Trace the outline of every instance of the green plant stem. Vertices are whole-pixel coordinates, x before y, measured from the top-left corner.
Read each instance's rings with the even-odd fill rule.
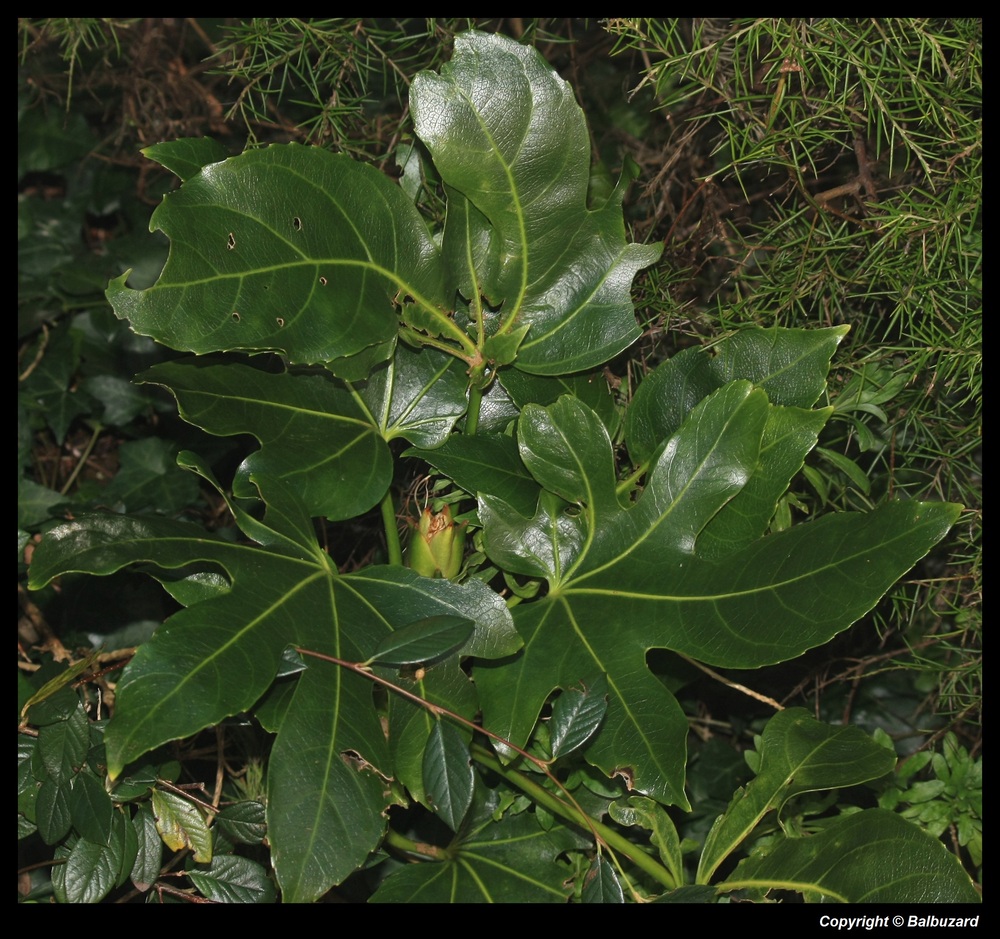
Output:
[[[529,796],[536,804],[584,829],[597,834],[608,847],[627,857],[639,868],[669,889],[676,889],[678,885],[668,870],[638,846],[604,824],[585,815],[521,773],[505,766],[486,748],[473,744],[470,749],[473,759],[494,772]]]
[[[522,774],[502,765],[490,751],[480,746],[472,745],[469,750],[473,758],[519,788],[535,801],[553,813],[588,831],[602,844],[626,857],[656,880],[670,889],[677,888],[677,883],[668,870],[634,844],[603,824],[589,817],[575,802],[572,796],[551,773],[545,762],[496,734],[441,706],[428,701],[373,673],[364,664],[351,662],[296,645],[296,652],[337,665],[386,688],[424,708],[435,716],[448,718],[486,735],[511,748],[524,758],[535,763],[562,790],[568,801],[565,803],[555,795]]]
[[[620,481],[616,487],[616,493],[619,497],[635,488],[639,479],[649,470],[649,463],[647,461],[640,464],[631,474]]]
[[[473,435],[477,433],[483,393],[481,388],[473,384],[469,390],[469,400],[464,431],[466,434]]]
[[[70,490],[82,469],[91,455],[98,438],[103,428],[101,424],[97,422],[92,422],[92,433],[85,449],[69,477],[59,491],[61,495],[65,495]]]
[[[395,508],[391,488],[386,491],[380,502],[380,507],[385,535],[389,564],[402,566],[403,562],[401,545],[396,521]]]
[[[388,827],[385,838],[385,843],[397,850],[406,854],[438,861],[446,861],[450,859],[451,855],[448,849],[422,842],[418,842],[406,837],[393,829]]]

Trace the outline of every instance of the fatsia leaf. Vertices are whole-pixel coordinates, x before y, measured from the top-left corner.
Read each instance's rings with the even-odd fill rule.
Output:
[[[576,833],[558,824],[545,831],[530,812],[515,815],[506,815],[498,821],[484,819],[449,846],[449,859],[443,862],[408,865],[386,878],[372,897],[372,902],[413,903],[440,903],[565,902],[569,894],[564,869],[552,862],[561,853],[584,844]]]
[[[737,517],[715,539],[733,536],[738,546],[719,559],[699,556],[701,535],[758,473],[772,409],[764,392],[745,381],[733,381],[707,396],[660,451],[638,499],[628,506],[618,503],[610,441],[596,416],[577,401],[565,397],[549,408],[525,407],[518,424],[522,460],[539,482],[573,504],[579,528],[570,548],[561,555],[563,530],[553,528],[547,556],[560,558],[558,572],[548,572],[549,592],[542,600],[515,607],[514,618],[526,645],[517,658],[500,669],[485,664],[476,675],[487,728],[523,746],[547,697],[557,687],[567,688],[598,670],[609,677],[609,708],[603,726],[587,750],[587,759],[610,775],[621,774],[629,786],[663,801],[686,804],[683,788],[686,721],[675,699],[646,667],[646,653],[662,647],[720,667],[751,668],[788,659],[828,640],[871,609],[884,592],[947,532],[961,508],[955,505],[902,502],[885,504],[866,514],[842,513],[748,542]],[[480,499],[486,549],[505,557],[516,521],[511,510],[485,494]],[[522,530],[541,542],[546,530],[536,520],[522,519]]]
[[[470,493],[489,492],[512,506],[522,515],[531,514],[540,492],[538,484],[527,471],[520,457],[516,443],[512,438],[499,434],[452,435],[439,447],[433,450],[411,448],[404,455],[419,457],[450,477],[456,484]]]
[[[172,391],[184,419],[218,436],[252,433],[262,445],[242,463],[236,483],[243,495],[257,495],[249,481],[250,474],[260,474],[265,483],[275,477],[295,486],[310,515],[322,515],[332,519],[352,518],[375,505],[387,489],[392,473],[392,460],[387,446],[369,415],[350,392],[327,376],[304,374],[272,374],[231,362],[224,364],[197,361],[163,363],[140,375],[138,380],[162,385]]]
[[[626,442],[636,464],[649,460],[662,442],[676,432],[693,408],[709,394],[730,381],[746,378],[765,390],[772,404],[800,408],[812,408],[825,389],[831,358],[849,329],[845,326],[823,329],[749,328],[717,343],[710,349],[692,348],[681,351],[648,374],[637,389],[629,408],[625,423]]]
[[[371,365],[390,356],[402,304],[397,295],[437,315],[446,311],[440,254],[414,205],[397,185],[374,168],[320,149],[290,144],[251,151],[192,171],[205,152],[178,155],[176,144],[169,155],[152,154],[187,178],[181,188],[164,199],[151,218],[151,230],[162,230],[171,240],[169,257],[157,283],[145,291],[127,288],[127,273],[111,283],[106,294],[118,316],[129,320],[134,330],[176,349],[200,353],[233,350],[283,352],[292,363],[331,363],[374,350],[378,354],[344,377],[362,377]]]
[[[625,188],[619,186],[603,206],[587,208],[591,148],[584,117],[571,89],[533,48],[499,35],[469,32],[456,37],[454,56],[440,73],[420,72],[411,86],[410,103],[417,133],[428,147],[443,181],[472,205],[450,201],[444,244],[453,275],[475,308],[484,298],[496,313],[484,312],[487,335],[517,338],[516,368],[538,374],[562,374],[599,366],[639,336],[629,291],[635,272],[657,261],[662,247],[626,243],[621,204]]]
[[[231,154],[221,143],[212,138],[187,138],[157,143],[143,149],[143,155],[163,166],[184,181],[196,176],[201,169],[210,164],[220,162],[228,158]]]
[[[633,796],[624,802],[613,802],[609,807],[609,813],[612,819],[622,825],[631,827],[637,825],[650,831],[650,841],[658,850],[660,859],[674,878],[677,884],[682,884],[684,880],[684,867],[681,840],[673,821],[661,805],[645,797]]]
[[[771,847],[764,855],[744,859],[729,878],[719,886],[720,891],[746,888],[796,890],[810,899],[851,903],[930,904],[935,903],[977,903],[982,902],[966,871],[941,842],[894,813],[875,808],[838,818],[817,835],[786,839]]]
[[[401,345],[390,360],[374,369],[366,381],[357,384],[357,390],[373,422],[386,441],[402,437],[417,446],[431,448],[441,445],[452,431],[455,423],[465,412],[467,405],[467,381],[460,362],[452,356],[427,348],[417,351]]]
[[[738,792],[726,812],[716,821],[706,840],[700,860],[697,881],[706,884],[718,866],[743,840],[769,811],[778,810],[793,794],[858,785],[891,773],[895,762],[895,755],[856,727],[834,727],[815,720],[804,709],[791,708],[780,712],[770,719],[764,730],[759,751],[760,762],[758,774],[746,787]]]
[[[34,556],[33,572],[38,585],[69,569],[107,574],[135,562],[149,561],[165,572],[194,566],[222,571],[230,586],[226,592],[213,592],[174,615],[136,655],[118,685],[117,711],[106,732],[109,773],[117,777],[126,763],[167,740],[189,735],[253,706],[274,681],[286,646],[294,645],[352,662],[369,660],[380,640],[416,619],[443,615],[472,620],[477,627],[465,647],[468,654],[487,657],[509,655],[520,643],[503,600],[478,581],[467,585],[422,578],[406,568],[376,567],[342,577],[316,542],[300,499],[277,480],[270,481],[268,511],[262,521],[237,515],[258,540],[257,545],[228,543],[192,526],[170,520],[104,516],[77,520],[50,532]],[[357,868],[383,835],[387,799],[385,778],[392,772],[383,728],[374,709],[370,682],[331,663],[312,661],[294,683],[294,691],[283,712],[269,766],[268,830],[277,874],[285,899],[312,900]]]

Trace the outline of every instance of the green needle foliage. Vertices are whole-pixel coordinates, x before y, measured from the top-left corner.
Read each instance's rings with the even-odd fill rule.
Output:
[[[22,431],[19,529],[26,618],[48,635],[47,652],[70,657],[46,623],[59,601],[140,570],[165,591],[167,609],[140,633],[105,634],[113,653],[90,652],[69,669],[35,652],[42,669],[19,680],[19,843],[58,868],[30,880],[31,896],[76,902],[128,897],[226,902],[315,901],[329,893],[377,902],[773,902],[793,892],[808,902],[977,902],[969,869],[981,868],[981,769],[958,738],[978,718],[978,588],[979,252],[979,21],[734,20],[505,21],[501,33],[461,20],[185,20],[177,48],[201,47],[202,132],[149,141],[154,123],[134,127],[146,158],[177,179],[148,222],[170,251],[161,268],[107,271],[106,307],[75,315],[66,283],[78,260],[67,249],[43,270],[28,232],[59,231],[24,183]],[[894,768],[914,719],[864,710],[894,679],[901,698],[929,690],[946,751]],[[71,135],[54,133],[27,82],[23,99],[28,174],[72,164]],[[829,671],[852,642],[865,651],[847,704],[834,683],[807,711],[794,684],[812,659]],[[120,473],[104,487],[80,479],[99,443],[122,438]],[[34,455],[64,446],[88,426],[84,458],[66,479]],[[24,62],[70,25],[23,21]],[[623,73],[634,88],[632,106],[600,89]],[[699,675],[742,693],[735,702],[704,691]],[[83,39],[58,46],[74,66],[91,48]],[[236,119],[245,149],[213,138]],[[872,653],[873,623],[893,645]]]

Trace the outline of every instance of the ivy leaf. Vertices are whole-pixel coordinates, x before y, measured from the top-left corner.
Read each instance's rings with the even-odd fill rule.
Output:
[[[234,350],[283,352],[293,364],[332,363],[374,350],[376,362],[390,356],[400,310],[397,294],[434,311],[446,311],[440,254],[413,203],[397,185],[373,167],[321,149],[293,144],[254,150],[194,170],[199,161],[217,155],[190,143],[183,154],[176,143],[170,150],[151,149],[149,154],[186,178],[180,189],[168,195],[152,215],[150,230],[162,230],[171,240],[169,257],[157,283],[145,291],[127,288],[128,272],[112,282],[106,294],[118,318],[128,319],[135,331],[176,349],[198,353]],[[369,354],[362,370],[351,370],[353,377],[362,377],[374,362]]]
[[[111,481],[100,493],[102,504],[124,506],[131,512],[156,511],[166,514],[174,514],[197,502],[199,493],[197,481],[189,474],[180,470],[176,464],[177,448],[172,442],[156,438],[148,438],[141,440],[124,442],[119,449],[120,468]]]
[[[487,663],[476,672],[486,727],[521,746],[528,738],[544,701],[555,688],[567,688],[598,670],[609,676],[609,708],[603,726],[587,750],[587,759],[610,775],[621,774],[630,787],[664,801],[686,805],[683,786],[686,721],[676,700],[646,668],[646,652],[663,647],[720,667],[750,668],[791,658],[830,639],[870,609],[885,591],[947,532],[961,507],[911,502],[887,503],[866,514],[842,513],[747,543],[740,518],[726,520],[732,531],[715,531],[715,541],[733,535],[736,546],[721,557],[700,557],[700,538],[761,469],[761,450],[774,406],[748,381],[732,381],[711,394],[693,410],[677,433],[660,449],[639,499],[625,506],[618,502],[611,444],[597,416],[568,396],[547,408],[526,406],[519,421],[520,451],[525,465],[540,483],[574,505],[580,529],[568,551],[560,555],[562,529],[553,529],[547,553],[560,559],[558,570],[548,572],[549,592],[543,599],[516,607],[513,616],[526,645],[518,659],[497,670]],[[480,500],[486,550],[505,556],[516,525],[541,542],[545,529],[485,493]]]
[[[635,272],[657,261],[663,247],[627,244],[621,208],[624,187],[619,187],[603,206],[587,209],[591,149],[584,116],[569,85],[560,78],[535,49],[499,35],[468,31],[456,37],[453,59],[438,73],[421,72],[411,85],[410,104],[417,133],[429,149],[443,182],[468,200],[448,212],[444,241],[465,296],[478,306],[483,295],[495,313],[486,326],[488,334],[500,337],[531,326],[517,349],[516,368],[539,374],[562,374],[598,366],[629,345],[639,334],[629,293]]]
[[[749,888],[795,890],[809,898],[851,903],[928,904],[937,903],[981,903],[981,898],[958,860],[936,839],[894,813],[876,808],[838,818],[820,833],[807,837],[785,839],[772,847],[765,855],[746,858],[719,887],[720,891]]]

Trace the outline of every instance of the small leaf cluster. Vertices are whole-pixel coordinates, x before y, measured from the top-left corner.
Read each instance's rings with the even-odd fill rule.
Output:
[[[24,696],[18,746],[18,839],[28,853],[34,837],[53,849],[52,860],[36,867],[25,901],[40,901],[52,896],[59,903],[95,903],[111,896],[122,897],[129,882],[133,892],[162,902],[165,896],[221,902],[271,902],[276,894],[273,881],[260,861],[236,853],[239,845],[261,845],[265,832],[263,803],[251,801],[231,801],[220,808],[188,788],[177,785],[180,765],[175,762],[138,764],[112,786],[107,785],[107,761],[104,738],[107,721],[90,718],[86,698],[72,684],[92,666],[95,656],[67,669],[52,663],[22,682],[18,693]],[[182,867],[167,875],[173,859],[182,861]]]

